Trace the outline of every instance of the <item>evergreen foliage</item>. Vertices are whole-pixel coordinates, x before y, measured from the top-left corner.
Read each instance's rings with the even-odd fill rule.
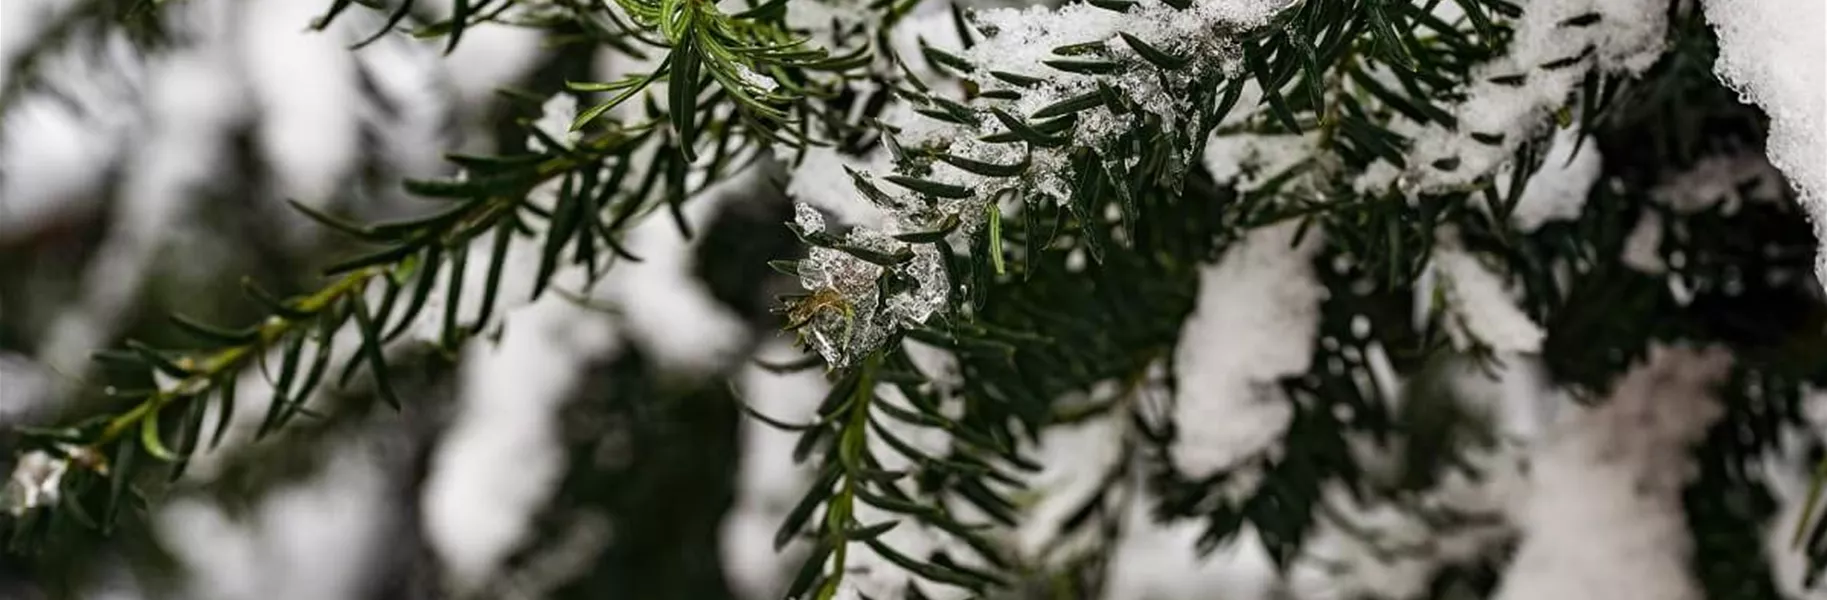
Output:
[[[565,57],[607,50],[646,66],[620,79],[596,82],[572,68],[545,90],[503,90],[527,144],[492,155],[450,154],[456,175],[402,184],[436,208],[413,218],[369,223],[297,202],[300,212],[349,239],[349,249],[297,294],[249,276],[245,295],[259,316],[210,322],[181,313],[104,353],[106,411],[56,427],[20,429],[18,446],[64,465],[48,503],[0,519],[14,552],[44,554],[59,541],[121,530],[185,472],[190,456],[223,442],[251,372],[271,383],[259,436],[336,421],[305,406],[315,394],[373,395],[390,410],[414,411],[401,379],[432,379],[462,347],[500,337],[500,313],[530,301],[643,260],[622,241],[646,219],[670,219],[682,235],[710,240],[699,265],[719,297],[740,307],[763,286],[764,265],[800,284],[750,319],[796,333],[806,358],[771,371],[821,370],[831,387],[809,422],[791,422],[742,405],[742,414],[797,435],[796,457],[815,475],[774,535],[776,547],[805,553],[785,596],[822,600],[869,592],[854,580],[891,567],[912,575],[904,597],[1094,598],[1129,502],[1149,501],[1154,518],[1201,522],[1198,549],[1211,552],[1248,530],[1288,570],[1322,527],[1351,527],[1336,499],[1400,507],[1443,535],[1489,525],[1494,515],[1435,511],[1427,498],[1446,480],[1480,477],[1472,454],[1503,445],[1485,415],[1456,396],[1448,370],[1500,370],[1517,354],[1539,354],[1553,381],[1595,405],[1659,344],[1723,345],[1735,360],[1683,501],[1695,539],[1694,572],[1711,598],[1775,597],[1756,532],[1776,510],[1759,465],[1802,420],[1806,393],[1827,386],[1827,306],[1811,273],[1816,243],[1786,184],[1772,201],[1675,208],[1654,195],[1667,176],[1713,158],[1760,154],[1767,121],[1714,79],[1715,38],[1692,1],[1651,2],[1667,21],[1654,64],[1628,67],[1596,44],[1494,79],[1484,68],[1508,57],[1521,21],[1544,0],[1303,0],[1281,4],[1211,0],[1091,0],[1022,13],[949,8],[959,46],[897,43],[918,2],[638,0],[451,0],[445,18],[420,25],[414,2],[332,1],[316,28],[367,10],[386,17],[376,36],[439,38],[455,49],[478,24],[507,22],[548,31]],[[1306,367],[1260,386],[1290,414],[1275,443],[1208,475],[1179,468],[1174,457],[1196,423],[1174,418],[1184,368],[1175,357],[1212,265],[1265,238],[1303,256],[1323,292]],[[634,353],[606,368],[564,440],[577,456],[603,453],[593,418],[625,419],[648,464],[572,463],[559,492],[570,503],[659,518],[619,534],[648,549],[714,546],[711,516],[727,509],[732,392],[648,377]],[[1034,452],[1049,431],[1099,419],[1117,423],[1121,455],[1052,536],[1097,540],[1038,561],[1002,535],[1030,519],[1027,479],[1047,466]],[[858,224],[807,202],[757,223],[693,222],[687,210],[711,185],[750,170],[782,170],[791,179],[822,151],[864,163],[881,152],[883,170],[844,169],[856,199],[886,217]],[[1562,135],[1604,156],[1603,172],[1575,213],[1535,226],[1519,226],[1518,206]],[[597,578],[651,579],[635,598],[707,598],[727,595],[710,564],[630,551],[552,590],[583,597]],[[1486,338],[1471,298],[1440,275],[1443,255],[1463,256],[1517,291],[1516,309],[1544,333],[1535,349]],[[1552,77],[1576,83],[1518,129],[1484,131],[1462,106],[1487,87],[1533,87]],[[1481,552],[1488,564],[1450,564],[1435,577],[1432,598],[1491,597],[1514,534]],[[92,1],[66,27],[129,27],[151,48],[162,2]],[[1642,224],[1656,228],[1658,274],[1628,262]],[[1278,162],[1227,150],[1268,140],[1296,141],[1294,160]],[[1827,519],[1816,518],[1796,539],[1813,562],[1827,559]],[[1035,44],[1021,22],[1063,41],[1031,61],[1008,48]],[[1567,29],[1606,27],[1614,12],[1594,10],[1557,23]],[[684,485],[664,474],[676,465],[706,474],[718,483]],[[1438,136],[1470,138],[1468,154],[1436,156]],[[560,532],[588,518],[558,510],[541,526]],[[570,116],[552,109],[554,92],[585,106]],[[0,104],[30,76],[25,54]],[[1410,383],[1398,393],[1379,382],[1390,374]],[[1208,154],[1241,162],[1217,173]]]

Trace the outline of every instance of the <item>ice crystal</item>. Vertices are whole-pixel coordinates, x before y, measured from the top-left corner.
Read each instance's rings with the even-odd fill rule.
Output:
[[[795,207],[795,223],[803,230],[809,233],[822,233],[825,229],[825,223],[823,215],[807,203],[797,203]]]
[[[946,291],[943,257],[937,249],[927,245],[911,245],[874,231],[859,229],[839,238],[846,247],[887,256],[911,253],[911,257],[889,269],[840,249],[814,246],[798,266],[801,286],[812,293],[801,307],[801,318],[810,322],[809,340],[830,365],[847,365],[851,358],[879,346],[895,329],[922,322],[945,305]],[[827,234],[823,215],[808,204],[796,204],[795,224],[808,236]]]

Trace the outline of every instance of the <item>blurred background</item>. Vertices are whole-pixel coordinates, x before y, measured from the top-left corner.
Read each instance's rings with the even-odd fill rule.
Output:
[[[461,581],[486,598],[735,598],[764,593],[792,557],[775,557],[770,538],[781,500],[766,493],[798,494],[789,463],[746,466],[742,445],[766,444],[738,416],[734,393],[792,406],[817,401],[822,380],[774,376],[748,366],[747,357],[763,350],[790,354],[767,311],[775,283],[756,262],[706,261],[704,256],[791,256],[790,207],[776,186],[758,176],[723,187],[691,214],[699,236],[689,241],[646,229],[629,242],[649,260],[614,282],[645,296],[607,308],[583,292],[564,308],[513,314],[500,338],[455,356],[423,351],[395,362],[406,410],[394,412],[358,386],[312,399],[322,413],[256,445],[229,443],[199,462],[148,514],[107,539],[92,533],[62,537],[36,554],[0,556],[0,598],[397,599],[446,597],[443,581]],[[179,348],[191,343],[164,320],[173,311],[216,323],[243,324],[262,316],[241,290],[244,276],[282,294],[313,290],[326,259],[348,255],[348,241],[299,215],[286,198],[367,221],[423,214],[437,205],[404,196],[399,180],[450,175],[444,153],[507,154],[525,147],[527,134],[515,121],[541,117],[541,102],[515,102],[495,90],[508,86],[550,96],[567,79],[592,79],[612,58],[575,46],[561,47],[540,29],[479,26],[448,56],[441,42],[390,34],[355,52],[349,46],[384,28],[384,14],[357,7],[321,33],[307,28],[331,3],[295,0],[200,0],[169,3],[147,31],[105,25],[126,2],[10,0],[0,4],[5,120],[0,136],[0,433],[17,426],[54,424],[117,406],[84,382],[119,380],[88,356],[128,337]],[[14,441],[0,435],[0,472],[14,472]],[[437,19],[449,2],[426,2],[419,20]],[[161,52],[141,53],[137,36],[156,37]],[[37,52],[29,72],[13,69]]]

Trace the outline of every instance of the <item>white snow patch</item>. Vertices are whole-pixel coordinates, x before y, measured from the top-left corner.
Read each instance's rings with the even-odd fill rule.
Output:
[[[597,288],[622,310],[629,337],[663,369],[686,374],[709,374],[725,370],[738,361],[752,338],[743,319],[710,293],[707,283],[695,274],[696,251],[715,215],[728,203],[745,198],[758,183],[759,169],[752,168],[731,177],[702,192],[683,205],[684,220],[695,229],[693,237],[687,239],[670,216],[656,213],[647,217],[623,238],[627,249],[642,260],[616,263]]]
[[[1253,527],[1246,527],[1236,533],[1231,541],[1203,557],[1195,550],[1206,525],[1196,519],[1164,523],[1155,521],[1151,507],[1158,500],[1144,493],[1133,498],[1123,516],[1123,533],[1114,550],[1103,600],[1206,600],[1214,598],[1249,600],[1269,600],[1278,586],[1273,563]]]
[[[13,101],[0,126],[0,241],[19,238],[61,221],[74,220],[101,210],[103,203],[101,172],[118,161],[130,145],[122,142],[140,128],[143,115],[133,107],[143,76],[143,64],[124,35],[116,33],[97,39],[80,38],[67,47],[40,58],[35,74],[37,90],[25,90]],[[8,2],[6,27],[0,41],[8,46],[7,66],[17,43],[26,43],[29,5]],[[41,10],[47,2],[35,2]]]
[[[243,521],[215,503],[190,496],[173,500],[158,509],[155,521],[164,542],[190,570],[181,597],[203,600],[241,600],[254,597],[275,600],[358,600],[372,593],[365,582],[385,560],[381,552],[387,545],[391,522],[388,493],[395,486],[361,441],[334,452],[322,471],[302,481],[282,485],[261,499]]]
[[[1052,425],[1042,430],[1040,439],[1031,456],[1043,468],[1026,479],[1023,494],[1037,497],[1032,505],[1026,506],[1015,539],[1016,550],[1030,563],[1055,566],[1084,551],[1093,549],[1098,541],[1095,535],[1081,535],[1096,532],[1096,524],[1086,525],[1077,536],[1062,537],[1061,530],[1065,520],[1102,490],[1106,480],[1119,465],[1123,453],[1124,431],[1130,415],[1118,399],[1119,404],[1107,413],[1078,423]]]
[[[1638,221],[1626,238],[1621,259],[1626,266],[1645,274],[1661,274],[1666,272],[1667,266],[1659,253],[1662,240],[1662,217],[1655,212],[1645,211],[1640,216]]]
[[[1707,388],[1723,379],[1732,359],[1722,351],[1653,347],[1648,363],[1633,370],[1620,381],[1611,398],[1595,409],[1574,416],[1530,454],[1529,488],[1514,496],[1513,520],[1525,531],[1523,541],[1495,596],[1499,600],[1556,600],[1568,598],[1698,599],[1702,597],[1688,566],[1692,547],[1679,495],[1693,469],[1688,453],[1723,411]]]
[[[1234,183],[1241,192],[1257,189],[1263,181],[1280,174],[1315,155],[1317,136],[1312,134],[1304,135],[1264,135],[1245,134],[1212,137],[1201,160],[1218,184]]]
[[[1477,256],[1447,241],[1442,241],[1434,254],[1427,273],[1416,288],[1418,306],[1430,306],[1436,289],[1444,291],[1444,310],[1448,313],[1447,329],[1456,346],[1463,349],[1481,344],[1501,353],[1532,353],[1538,351],[1547,333],[1516,305],[1516,300],[1503,278],[1479,260]]]
[[[832,214],[841,224],[880,227],[888,217],[885,211],[869,202],[859,201],[859,195],[844,168],[848,167],[866,172],[887,170],[890,164],[884,152],[875,151],[860,158],[847,158],[828,146],[808,148],[799,166],[793,168],[786,192],[791,198]],[[790,157],[791,149],[780,149],[775,153],[784,160]]]
[[[248,7],[240,38],[246,77],[261,115],[257,133],[262,151],[275,169],[282,195],[318,207],[329,205],[353,170],[361,151],[360,126],[357,118],[361,93],[355,74],[355,58],[346,48],[354,33],[349,20],[339,19],[325,33],[307,31],[307,26],[320,15],[321,7],[291,0],[259,0]]]
[[[565,453],[560,445],[560,413],[586,363],[614,352],[619,339],[609,318],[558,296],[547,296],[532,304],[515,310],[504,319],[504,331],[498,344],[476,343],[466,345],[462,363],[460,413],[433,456],[423,498],[426,535],[457,587],[468,590],[485,583],[530,531],[533,514],[547,501],[564,468]]]
[[[750,418],[742,421],[735,505],[725,519],[722,528],[722,563],[740,596],[754,600],[772,600],[783,595],[790,575],[799,560],[799,551],[776,552],[773,538],[783,519],[811,483],[814,472],[809,464],[795,464],[791,455],[799,435]],[[807,423],[814,419],[817,406],[830,388],[819,368],[790,373],[775,373],[755,364],[744,368],[738,380],[742,400],[754,410],[773,419],[789,423]],[[773,363],[787,363],[803,356],[781,338],[765,343],[755,358]]]
[[[25,357],[8,352],[0,351],[0,427],[23,424],[26,419],[44,408],[57,388],[52,375],[39,364]]]
[[[1757,154],[1743,153],[1706,156],[1685,170],[1668,174],[1651,190],[1651,197],[1659,203],[1678,213],[1690,214],[1716,208],[1730,215],[1744,202],[1771,202],[1782,198],[1782,177],[1766,158]]]
[[[247,117],[243,91],[229,75],[233,72],[220,59],[200,51],[167,57],[149,63],[146,139],[138,140],[140,150],[126,160],[122,197],[113,206],[112,225],[90,266],[82,275],[83,296],[69,309],[58,315],[40,351],[42,360],[59,372],[82,373],[89,371],[90,354],[117,336],[115,328],[147,280],[159,256],[180,230],[216,177],[215,166],[228,160],[226,144],[229,129]]]
[[[1297,224],[1289,223],[1254,230],[1229,250],[1218,263],[1201,269],[1198,300],[1185,325],[1174,357],[1180,379],[1172,416],[1179,435],[1170,449],[1174,466],[1191,477],[1202,477],[1225,469],[1274,445],[1286,427],[1291,408],[1272,386],[1277,378],[1305,371],[1311,362],[1319,305],[1326,292],[1312,274],[1311,257],[1319,245],[1312,232],[1297,246],[1292,243]]]
[[[1596,143],[1589,138],[1581,141],[1577,129],[1569,127],[1557,131],[1541,168],[1530,176],[1511,215],[1512,222],[1523,232],[1533,232],[1546,222],[1578,218],[1593,185],[1597,182],[1602,170],[1602,160]],[[1489,207],[1481,202],[1480,207]]]
[[[494,317],[500,319],[500,341],[491,344],[480,340],[464,346],[459,414],[432,458],[431,470],[422,499],[427,537],[458,588],[473,590],[489,581],[509,553],[526,540],[534,513],[545,504],[563,471],[565,455],[559,444],[560,412],[587,364],[617,352],[621,335],[616,317],[585,303],[594,302],[590,291],[576,292],[588,277],[582,266],[567,265],[555,272],[542,297],[520,307],[535,286],[543,237],[514,237],[509,243]],[[548,102],[539,125],[562,141],[577,105],[569,96],[561,93]],[[441,292],[418,318],[416,337],[426,341],[438,339],[447,298]],[[473,313],[479,312],[488,260],[469,260],[462,297],[473,298]],[[489,257],[495,236],[489,233],[472,241],[471,256]],[[553,203],[556,181],[544,184],[532,194],[534,202]],[[485,335],[494,331],[490,324],[481,324]],[[446,267],[445,279],[455,275]]]

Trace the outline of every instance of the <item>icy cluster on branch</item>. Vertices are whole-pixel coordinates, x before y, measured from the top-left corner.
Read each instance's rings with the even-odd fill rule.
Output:
[[[914,284],[909,290],[887,296],[885,304],[878,290],[877,279],[883,275],[885,268],[838,250],[820,247],[811,248],[799,267],[800,282],[806,289],[835,294],[834,299],[819,295],[817,312],[812,316],[811,341],[829,364],[842,366],[850,357],[879,347],[891,332],[906,324],[919,324],[944,304],[946,292],[946,280],[940,252],[928,244],[912,247],[913,257],[897,271],[911,276]],[[905,246],[886,236],[863,230],[847,237],[848,241],[865,249],[886,254]],[[806,233],[824,233],[824,218],[807,204],[796,205],[795,223]]]
[[[1827,243],[1827,45],[1821,42],[1827,26],[1827,4],[1816,0],[1703,0],[1703,12],[1718,34],[1720,56],[1714,67],[1720,78],[1740,92],[1741,99],[1762,109],[1771,118],[1766,150],[1772,163],[1784,173],[1801,194],[1801,202],[1814,221],[1817,236]],[[1817,274],[1827,286],[1827,250],[1817,255]]]
[[[1523,15],[1512,23],[1515,32],[1505,54],[1474,69],[1465,100],[1449,110],[1457,122],[1451,127],[1434,124],[1413,132],[1407,172],[1399,174],[1400,186],[1413,194],[1466,187],[1505,164],[1519,145],[1532,137],[1569,98],[1589,72],[1634,76],[1648,68],[1663,52],[1668,6],[1665,0],[1541,0],[1521,4]],[[1379,190],[1398,174],[1384,163],[1356,183],[1360,190]]]
[[[949,236],[955,247],[965,247],[986,220],[986,211],[1013,209],[989,203],[1006,192],[1043,196],[1062,203],[1073,194],[1071,153],[1079,148],[1103,151],[1122,134],[1133,129],[1139,114],[1119,115],[1104,107],[1079,111],[1067,145],[1052,147],[1021,143],[988,143],[979,139],[1009,129],[988,108],[1000,109],[1019,120],[1062,101],[1098,91],[1100,84],[1167,131],[1185,130],[1204,107],[1194,105],[1189,88],[1216,73],[1235,71],[1238,60],[1236,33],[1264,25],[1286,2],[1279,0],[1206,0],[1179,11],[1159,2],[1143,2],[1122,13],[1076,2],[1059,8],[996,9],[976,14],[972,22],[982,38],[969,48],[932,47],[957,55],[974,68],[966,76],[982,90],[1018,89],[1019,100],[973,99],[969,125],[919,116],[909,104],[898,105],[885,121],[896,130],[895,141],[910,151],[944,152],[966,160],[1002,165],[1026,165],[1014,178],[985,177],[939,161],[920,178],[970,190],[966,198],[932,198],[884,185],[881,196],[869,199],[884,211],[880,225],[855,229],[841,239],[879,253],[915,252],[915,259],[888,268],[842,252],[821,252],[803,263],[807,289],[833,308],[817,315],[813,335],[820,351],[840,366],[869,351],[906,323],[918,323],[943,307],[946,283],[931,245],[897,241],[895,235],[936,231],[953,222],[960,224]],[[1097,51],[1130,67],[1111,74],[1091,75],[1054,68],[1044,61],[1062,59],[1053,49],[1074,44],[1096,44]],[[1124,33],[1187,64],[1171,71],[1155,68],[1118,35]],[[877,280],[885,270],[912,284],[883,298]],[[951,28],[949,20],[937,15],[903,24],[902,29]],[[1014,86],[991,73],[997,72],[1041,79],[1024,87]],[[1199,157],[1179,156],[1171,169],[1177,172]],[[893,315],[873,316],[877,307],[894,309]],[[1133,160],[1112,151],[1107,161]]]

